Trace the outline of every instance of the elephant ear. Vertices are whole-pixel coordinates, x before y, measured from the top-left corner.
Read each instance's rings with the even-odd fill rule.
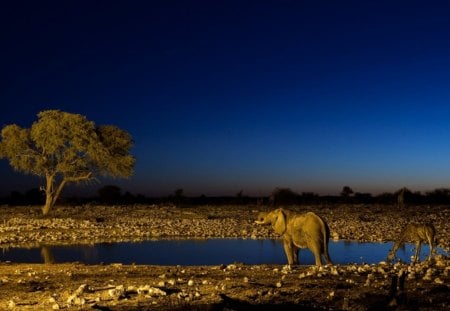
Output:
[[[276,219],[273,225],[274,232],[280,235],[282,235],[286,230],[286,217],[282,210],[281,209],[276,212]]]

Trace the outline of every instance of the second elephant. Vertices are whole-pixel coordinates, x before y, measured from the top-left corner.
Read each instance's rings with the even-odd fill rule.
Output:
[[[315,259],[315,265],[322,266],[322,254],[327,264],[332,264],[328,251],[328,243],[330,235],[330,231],[328,226],[325,221],[313,212],[308,212],[304,214],[298,214],[291,211],[280,208],[269,212],[263,212],[259,214],[255,223],[262,225],[272,225],[274,232],[282,236],[283,245],[288,261],[288,265],[293,265],[298,264],[298,253],[300,248],[309,248],[314,255]]]

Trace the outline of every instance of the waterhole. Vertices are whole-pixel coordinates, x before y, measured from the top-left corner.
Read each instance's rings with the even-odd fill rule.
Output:
[[[54,263],[77,262],[88,264],[108,264],[113,263],[159,265],[215,265],[235,263],[256,264],[287,264],[281,240],[261,239],[203,239],[201,240],[158,240],[135,243],[130,242],[112,243],[104,243],[88,245],[71,245],[61,246],[43,245],[37,248],[4,248],[0,255],[0,260],[18,263]],[[392,242],[382,243],[363,243],[348,241],[329,241],[329,254],[335,264],[364,263],[376,263],[385,260],[389,251],[392,246]],[[414,245],[407,244],[397,251],[397,256],[401,261],[409,262],[414,254]],[[310,265],[315,263],[313,255],[308,249],[301,249],[299,254],[300,264]],[[419,260],[425,260],[429,253],[429,245],[423,245]],[[444,253],[440,248],[437,253]]]

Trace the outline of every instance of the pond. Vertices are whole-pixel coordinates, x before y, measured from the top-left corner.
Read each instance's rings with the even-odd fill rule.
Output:
[[[135,243],[130,242],[93,244],[91,245],[43,246],[39,248],[4,248],[0,256],[0,261],[9,261],[19,263],[35,263],[52,262],[56,263],[71,262],[81,262],[87,264],[107,264],[114,263],[160,265],[213,265],[228,264],[238,262],[248,264],[286,264],[287,260],[280,240],[262,239],[204,239],[200,240],[158,240]],[[347,241],[330,241],[329,246],[330,257],[335,264],[362,263],[377,263],[386,259],[387,254],[392,246],[392,242],[384,243],[362,243]],[[406,244],[404,248],[400,248],[397,253],[397,257],[404,261],[409,262],[411,257],[414,253],[414,245]],[[302,249],[299,256],[301,264],[309,265],[314,264],[314,257],[308,249]],[[421,261],[429,255],[429,245],[423,245],[420,257]],[[440,248],[437,253],[444,253]]]

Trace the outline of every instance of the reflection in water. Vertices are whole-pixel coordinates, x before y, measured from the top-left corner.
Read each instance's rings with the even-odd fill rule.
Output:
[[[114,263],[133,264],[178,265],[211,265],[228,264],[236,262],[248,264],[287,264],[281,241],[268,239],[264,240],[238,239],[203,239],[201,240],[158,240],[135,243],[106,243],[86,245],[74,245],[60,246],[42,245],[38,248],[7,248],[3,250],[0,261],[43,263],[82,262],[88,264]],[[377,263],[385,260],[393,243],[361,243],[345,241],[330,241],[329,246],[331,258],[335,264],[362,263]],[[403,249],[399,249],[397,256],[401,261],[409,262],[414,250],[413,244],[406,244]],[[314,264],[314,255],[307,249],[301,249],[299,255],[301,264],[310,265]],[[428,244],[422,247],[420,259],[424,260],[428,253]],[[437,253],[444,253],[440,248]]]
[[[50,247],[49,247],[45,245],[41,245],[41,255],[43,260],[45,264],[51,264],[55,263],[55,260]]]
[[[56,252],[60,255],[60,250],[63,249],[73,251],[75,252],[71,255],[76,259],[68,261],[92,262],[95,262],[96,258],[97,251],[95,245],[96,244],[89,244],[85,245],[59,246],[44,245],[40,245],[40,254],[42,259],[45,264],[52,264],[56,262],[55,257],[53,253]],[[105,247],[108,247],[107,244],[105,244]]]

